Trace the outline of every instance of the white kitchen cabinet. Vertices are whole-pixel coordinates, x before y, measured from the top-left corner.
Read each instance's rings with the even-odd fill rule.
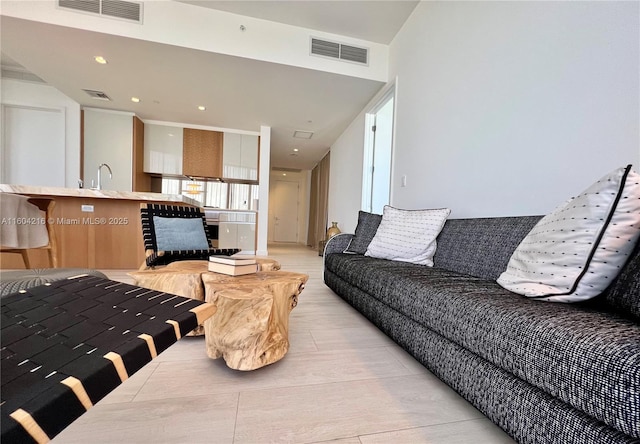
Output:
[[[259,141],[258,136],[225,132],[223,138],[223,177],[229,179],[253,180],[258,181],[258,149]]]
[[[234,248],[238,248],[237,239],[237,224],[233,223],[225,222],[219,222],[219,229],[218,248],[229,249]]]
[[[149,173],[176,175],[182,175],[183,147],[183,128],[179,127],[153,124],[145,124],[144,151],[144,172]]]
[[[248,253],[255,251],[256,229],[256,212],[228,212],[220,211],[219,217],[218,248],[230,249],[231,248],[240,248],[243,252]]]

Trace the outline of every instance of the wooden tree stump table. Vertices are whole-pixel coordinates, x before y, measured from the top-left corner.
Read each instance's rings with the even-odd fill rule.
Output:
[[[297,304],[298,297],[308,279],[307,275],[298,273],[279,271],[273,271],[233,277],[215,273],[205,273],[201,275],[205,290],[205,300],[218,306],[216,315],[204,323],[207,354],[212,359],[223,357],[228,367],[239,370],[253,370],[277,361],[285,355],[289,348],[288,332],[289,314]]]
[[[164,267],[127,273],[134,279],[134,284],[141,287],[173,294],[180,296],[203,301],[205,300],[205,294],[204,287],[201,276],[206,273],[208,274],[208,261],[196,260],[190,261],[178,261],[171,263]],[[280,265],[276,260],[267,258],[257,258],[258,270],[265,271],[280,270]],[[200,325],[188,335],[190,336],[199,336],[204,335],[204,326]]]

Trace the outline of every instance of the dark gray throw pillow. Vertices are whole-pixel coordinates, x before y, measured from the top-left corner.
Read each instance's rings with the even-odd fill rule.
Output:
[[[620,311],[627,314],[632,318],[640,322],[640,243],[636,248],[634,253],[607,292],[605,297],[608,304]]]
[[[382,219],[382,215],[367,212],[363,211],[359,211],[358,218],[358,223],[353,237],[344,252],[364,255],[371,241],[375,235]]]

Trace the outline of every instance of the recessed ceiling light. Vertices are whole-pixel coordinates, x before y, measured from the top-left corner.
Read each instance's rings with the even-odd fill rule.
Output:
[[[294,148],[293,150],[294,152],[298,152],[300,150],[298,148]]]
[[[137,97],[131,97],[131,101],[135,103],[139,103],[140,101],[141,100]]]
[[[102,64],[106,64],[108,63],[106,59],[104,57],[100,56],[95,56],[94,59],[97,63]]]
[[[293,135],[294,138],[309,139],[311,139],[313,135],[313,132],[309,131],[296,130]]]
[[[202,111],[206,110],[206,107],[201,105],[202,106],[198,106],[198,110]]]
[[[283,172],[282,176],[286,176],[288,174],[284,173]]]

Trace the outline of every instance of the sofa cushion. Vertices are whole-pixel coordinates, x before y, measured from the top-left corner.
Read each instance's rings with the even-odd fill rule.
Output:
[[[383,211],[382,219],[375,235],[368,247],[365,255],[379,258],[413,263],[422,265],[433,266],[433,256],[436,250],[436,237],[440,232],[451,210],[445,209],[405,210],[386,205]]]
[[[358,218],[358,222],[355,231],[355,233],[344,252],[347,253],[360,254],[364,255],[371,241],[375,235],[382,218],[382,215],[367,212],[363,211],[359,211]]]
[[[491,280],[497,279],[500,274],[505,271],[511,256],[521,241],[539,220],[542,216],[523,216],[516,217],[481,218],[469,219],[448,219],[437,239],[437,247],[434,257],[434,267],[441,268]]]
[[[640,241],[633,255],[625,266],[616,280],[607,291],[605,298],[606,302],[617,310],[640,322]]]
[[[333,254],[325,258],[326,269],[388,306],[553,396],[629,435],[639,438],[640,402],[640,326],[624,318],[584,307],[580,304],[545,304],[513,294],[494,282],[446,270],[346,254]]]
[[[325,276],[326,284],[389,336],[440,379],[451,387],[518,442],[532,444],[638,444],[638,441],[557,399],[428,328],[394,310],[344,281],[328,271]]]
[[[629,167],[618,169],[605,176],[576,197],[559,206],[535,226],[514,252],[506,271],[499,277],[498,283],[509,290],[530,297],[546,301],[563,302],[583,301],[599,295],[611,284],[627,260],[640,234],[640,176]]]

